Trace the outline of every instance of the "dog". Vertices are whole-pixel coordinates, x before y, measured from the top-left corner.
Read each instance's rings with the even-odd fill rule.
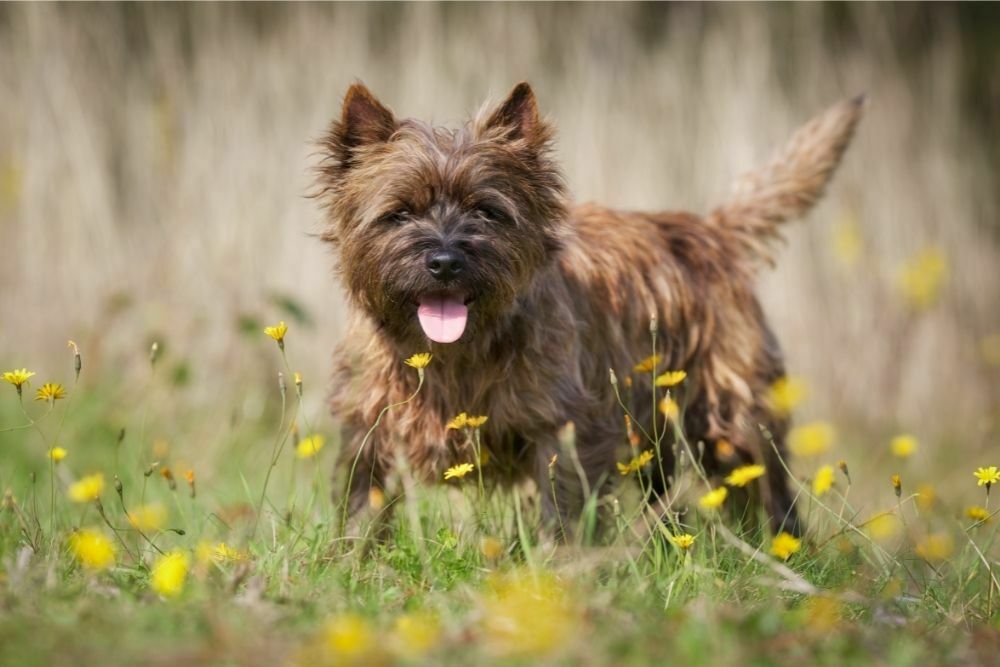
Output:
[[[852,137],[865,105],[861,97],[837,104],[802,127],[772,161],[743,178],[730,199],[705,216],[682,212],[624,212],[593,204],[571,205],[561,170],[552,155],[553,125],[541,116],[531,86],[520,82],[499,105],[488,105],[457,131],[439,128],[415,119],[399,119],[360,82],[348,89],[340,113],[322,139],[317,193],[327,216],[322,238],[331,245],[349,308],[348,331],[335,353],[331,410],[342,426],[342,456],[337,470],[347,477],[345,514],[356,515],[393,486],[394,472],[401,463],[419,480],[439,483],[450,465],[477,460],[491,485],[535,480],[545,521],[565,528],[579,515],[588,494],[606,489],[626,441],[623,404],[633,430],[674,434],[653,404],[655,369],[685,371],[686,379],[669,390],[684,412],[676,418],[706,474],[717,478],[736,466],[760,462],[767,470],[758,487],[772,530],[800,533],[801,527],[783,464],[788,417],[767,402],[768,388],[785,373],[781,350],[753,290],[758,272],[771,263],[782,222],[803,216],[820,198]],[[673,479],[677,447],[657,446],[658,457],[642,470],[651,494],[662,497]],[[468,430],[447,427],[460,412],[489,417],[480,428],[481,457],[474,459]],[[422,382],[403,360],[425,350],[434,355]],[[638,361],[651,356],[654,334],[657,358],[647,360],[654,372],[632,372]],[[569,422],[575,435],[572,453],[561,443]]]

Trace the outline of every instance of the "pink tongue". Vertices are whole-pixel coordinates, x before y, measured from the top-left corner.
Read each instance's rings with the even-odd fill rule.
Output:
[[[423,330],[430,340],[440,343],[450,343],[459,339],[462,335],[467,324],[468,308],[463,303],[453,298],[437,296],[426,296],[421,299],[418,309],[418,317]]]

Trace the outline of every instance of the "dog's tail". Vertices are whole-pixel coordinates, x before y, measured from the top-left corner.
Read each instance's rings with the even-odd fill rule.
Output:
[[[709,214],[708,221],[726,229],[746,251],[751,259],[773,265],[773,243],[781,238],[779,223],[804,215],[820,198],[850,141],[864,109],[867,96],[862,95],[835,105],[800,128],[783,148],[766,164],[740,178],[729,201]]]

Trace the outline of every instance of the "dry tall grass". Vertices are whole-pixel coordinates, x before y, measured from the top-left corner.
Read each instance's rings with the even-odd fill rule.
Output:
[[[946,11],[917,56],[902,56],[905,9],[855,5],[838,12],[841,30],[829,30],[830,9],[822,6],[454,5],[313,6],[4,6],[0,15],[0,365],[27,364],[42,372],[66,367],[57,351],[69,336],[78,339],[105,373],[141,360],[154,335],[190,362],[203,398],[223,386],[238,387],[260,335],[247,342],[238,336],[238,318],[278,319],[271,295],[291,295],[313,313],[315,327],[296,326],[291,335],[299,363],[309,359],[313,386],[319,383],[344,312],[326,251],[313,236],[320,216],[308,193],[314,140],[335,113],[348,83],[360,77],[398,112],[450,123],[520,79],[528,79],[559,128],[558,148],[575,196],[633,208],[688,208],[703,212],[716,203],[739,172],[766,158],[796,126],[841,97],[869,91],[870,110],[828,197],[807,223],[789,228],[790,243],[760,288],[795,373],[809,377],[813,396],[803,415],[864,421],[887,431],[900,425],[929,439],[950,435],[968,453],[984,450],[997,430],[998,369],[985,366],[977,351],[981,337],[1000,330],[998,245],[988,229],[998,215],[994,188],[996,163],[969,124],[961,93],[963,34]],[[930,244],[942,248],[950,268],[941,303],[920,315],[909,315],[893,284],[899,263]],[[831,253],[833,228],[851,217],[860,225],[863,260],[849,268]]]

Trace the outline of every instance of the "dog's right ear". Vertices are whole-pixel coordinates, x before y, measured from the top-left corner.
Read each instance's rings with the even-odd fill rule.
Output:
[[[348,166],[353,149],[363,146],[388,141],[398,125],[391,111],[384,107],[362,83],[357,82],[350,87],[345,96],[339,121],[334,121],[327,139],[328,146],[333,149],[338,160],[344,166]]]

